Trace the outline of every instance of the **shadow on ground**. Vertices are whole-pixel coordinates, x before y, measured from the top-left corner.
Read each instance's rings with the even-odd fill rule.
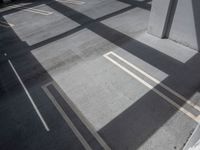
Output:
[[[105,39],[136,56],[169,75],[169,77],[162,82],[189,99],[195,92],[200,91],[200,72],[199,68],[200,64],[200,55],[197,54],[187,62],[184,64],[152,48],[133,39],[126,35],[103,24],[100,21],[119,14],[136,7],[140,7],[149,10],[151,5],[146,3],[150,1],[147,1],[119,0],[122,2],[130,4],[132,5],[125,9],[97,19],[93,19],[58,2],[47,3],[48,6],[76,22],[80,24],[80,26],[64,33],[31,46],[29,46],[18,38],[14,31],[10,28],[0,28],[1,36],[1,41],[0,48],[4,50],[8,54],[7,58],[11,59],[13,63],[18,69],[20,75],[28,88],[35,86],[39,89],[37,92],[43,92],[40,88],[43,84],[53,80],[48,73],[34,57],[31,53],[32,50],[65,37],[85,28],[95,33]],[[161,127],[178,111],[170,107],[168,103],[159,99],[153,91],[150,91],[125,111],[99,131],[99,132],[108,144],[112,146],[113,149],[137,149],[157,131]],[[2,74],[1,79],[0,92],[8,90],[14,90],[16,85],[11,82],[9,77],[4,78],[8,74]],[[4,57],[1,60],[1,65],[7,63]],[[18,10],[11,10],[6,12],[8,14]],[[34,6],[34,3],[30,5],[30,7]],[[1,15],[1,20],[5,21]],[[45,99],[43,103],[48,103]],[[25,68],[20,69],[21,65]],[[37,100],[36,100],[37,103],[42,103]],[[2,99],[0,103],[4,103]],[[184,106],[184,103],[179,104]],[[2,14],[5,15],[4,11]]]

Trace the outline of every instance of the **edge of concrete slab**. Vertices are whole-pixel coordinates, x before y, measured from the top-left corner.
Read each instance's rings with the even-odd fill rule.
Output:
[[[200,124],[198,124],[196,128],[187,142],[184,148],[182,149],[185,150],[196,150],[195,147],[199,145],[197,145],[195,144],[199,142],[197,141],[200,141]]]

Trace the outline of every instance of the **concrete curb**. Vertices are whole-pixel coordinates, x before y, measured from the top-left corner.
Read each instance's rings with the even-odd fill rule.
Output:
[[[200,124],[198,124],[198,125],[194,131],[190,138],[183,149],[184,150],[199,150],[200,146]]]

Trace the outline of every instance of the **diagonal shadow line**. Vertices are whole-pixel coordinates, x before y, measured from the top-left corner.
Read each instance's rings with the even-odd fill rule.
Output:
[[[37,48],[41,47],[47,44],[63,38],[65,38],[65,37],[77,32],[85,28],[87,28],[88,25],[93,23],[95,22],[99,22],[109,18],[117,15],[132,9],[136,7],[133,6],[128,6],[130,7],[127,7],[118,11],[111,13],[102,17],[98,18],[94,20],[89,21],[88,23],[82,24],[82,25],[72,29],[69,31],[67,31],[63,33],[48,39],[35,44],[31,46],[31,50],[33,50]]]
[[[127,7],[118,11],[114,12],[109,14],[96,19],[96,23],[98,20],[99,22],[107,19],[115,16],[130,10],[136,7],[134,6],[130,6],[128,7]]]
[[[96,19],[96,21],[98,21],[99,22],[112,17],[120,14],[130,10],[137,7],[144,9],[150,10],[151,9],[151,5],[146,3],[146,1],[150,1],[152,0],[147,0],[144,2],[138,2],[134,4],[136,5],[132,5],[123,9],[120,10],[104,16]]]
[[[34,50],[35,49],[39,48],[48,44],[59,40],[75,33],[79,31],[80,31],[86,27],[84,26],[79,26],[75,28],[74,28],[69,31],[63,33],[48,39],[35,44],[31,46],[30,47],[30,51]]]
[[[66,6],[62,5],[61,3],[56,2],[48,4],[48,6],[62,14],[76,22],[82,25],[88,24],[86,28],[100,36],[116,45],[129,52],[145,61],[155,67],[163,71],[168,74],[171,74],[177,71],[183,64],[180,62],[171,57],[156,50],[142,43],[137,41],[122,33],[103,24],[99,22],[94,22],[94,19],[91,18]],[[95,23],[90,23],[93,22]],[[169,67],[172,66],[174,67]]]
[[[175,73],[170,76],[163,81],[161,82],[177,92],[185,97],[189,102],[190,100],[190,99],[199,88],[200,90],[200,72],[199,68],[200,64],[200,55],[199,53],[194,56]]]
[[[174,60],[168,56],[157,51],[145,45],[134,40],[122,33],[106,26],[100,23],[91,24],[91,23],[96,21],[92,19],[75,11],[72,9],[55,2],[60,8],[62,5],[62,9],[69,9],[64,14],[68,17],[84,26],[85,23],[85,27],[79,27],[76,28],[71,31],[64,33],[46,41],[35,45],[33,45],[31,49],[37,48],[43,45],[56,40],[57,39],[62,38],[86,27],[86,29],[87,28],[93,31],[106,39],[123,48],[139,57],[162,70],[163,67],[159,67],[161,66],[165,66],[169,64],[170,63],[174,62],[175,66],[177,66],[177,67],[182,64],[181,63]],[[174,72],[177,69],[172,68],[168,68],[167,71],[165,68],[165,72],[170,73]],[[53,5],[55,4],[50,2],[49,6],[56,9]],[[157,58],[161,58],[159,63],[155,62],[154,62]],[[148,56],[152,55],[153,53],[154,58]],[[96,20],[102,20],[102,18],[100,18]],[[135,47],[134,51],[133,51],[132,47]],[[140,49],[144,49],[141,52]],[[106,30],[109,32],[104,32]],[[143,54],[146,53],[146,56]]]
[[[87,24],[86,22],[86,24],[79,27],[73,29],[67,32],[52,38],[47,40],[35,45],[31,46],[30,50],[31,49],[37,48],[39,47],[52,42],[61,38],[63,38],[68,35],[72,34],[78,31],[83,29],[84,28],[89,27],[92,23],[96,22],[96,20],[101,20],[101,18],[104,18],[105,16],[102,17],[95,20],[92,19],[91,20],[90,22],[89,20]],[[176,77],[170,77],[166,82],[165,80],[166,84],[167,84],[171,83],[167,81],[176,80]],[[193,78],[193,80],[192,80],[194,84],[196,82],[197,84],[198,78]],[[188,87],[188,85],[187,81],[186,84],[184,80],[182,83],[182,85],[183,85],[187,87]],[[190,97],[191,96],[193,92],[191,91],[190,90],[190,94],[186,94],[189,95],[186,97]],[[180,71],[183,69],[179,69],[178,73],[179,72],[182,72],[180,73],[185,74],[184,71]],[[24,56],[26,52],[27,53],[28,52],[21,51],[21,52]],[[183,92],[179,91],[181,92],[179,93],[185,93]],[[191,82],[188,84],[191,84],[192,82]],[[15,56],[13,57],[16,57],[16,53]],[[190,77],[190,75],[187,76]],[[126,7],[125,9],[127,9]],[[120,9],[119,11],[121,11]]]
[[[18,58],[14,59],[12,59],[12,61],[15,65],[16,68],[18,68],[18,72],[21,76],[22,77],[24,82],[26,83],[27,87],[32,86],[36,84],[42,85],[40,82],[40,80],[35,73],[38,73],[39,70],[42,71],[42,75],[43,74],[48,74],[47,72],[43,72],[45,69],[42,66],[37,60],[30,52],[29,50],[29,46],[25,43],[20,40],[11,28],[8,32],[12,32],[10,34],[12,39],[14,39],[18,44],[18,46],[16,48],[15,46],[9,47],[7,49],[7,45],[5,45],[6,49],[6,51],[9,55],[9,56],[17,53],[15,50],[13,53],[13,49],[17,48],[18,49],[21,51],[22,50],[21,47],[23,47],[23,51],[29,51],[23,56],[19,56],[24,59],[22,60],[26,62],[26,61],[30,63],[26,69],[21,69],[20,63],[18,62],[17,61]],[[134,146],[137,147],[138,147],[150,137],[158,128],[164,124],[166,118],[161,120],[163,121],[155,124],[157,125],[151,126],[150,126],[144,130],[143,131],[143,138],[140,138],[139,141],[138,140],[137,142],[138,138],[135,139]],[[136,116],[136,114],[144,114],[144,112],[138,111],[142,109],[143,109],[148,101],[146,100],[142,100],[146,98],[141,98],[136,105],[135,105],[127,110],[131,115],[128,115],[135,119]],[[119,118],[123,118],[123,122],[121,120],[116,122],[115,120],[114,125],[121,124],[126,122],[126,120],[124,120],[126,118],[131,120],[129,116],[128,118],[127,115],[127,113],[123,114],[125,116],[123,116]],[[105,128],[101,130],[100,133],[104,132],[105,133],[109,133],[113,131],[113,130],[109,128],[105,129]],[[122,135],[120,136],[116,136],[119,138],[123,136],[127,133],[127,130],[124,130]],[[137,132],[141,133],[142,130],[139,128],[134,126],[137,131]],[[36,66],[40,69],[35,70],[32,69],[34,65],[38,65]],[[109,135],[103,134],[106,135],[105,139],[107,140],[111,136],[108,134]],[[112,129],[113,127],[113,122],[112,121],[109,125]],[[137,121],[137,124],[143,123],[145,123],[137,120],[134,121],[136,122]],[[47,80],[52,80],[50,76],[49,75],[45,77],[50,79]],[[130,126],[128,126],[124,129],[130,129]],[[167,115],[169,115],[168,117],[170,117],[169,112]],[[154,103],[151,101],[149,101],[153,103],[150,104],[153,104]],[[139,117],[142,118],[143,118],[143,116]],[[147,97],[149,98],[149,94]],[[131,124],[127,124],[125,125],[129,125]],[[128,144],[130,143],[126,143],[124,144]],[[114,119],[117,120],[118,118]],[[31,80],[31,81],[27,81],[29,80]],[[106,131],[109,130],[109,132]],[[7,30],[9,29],[4,29]],[[110,134],[113,135],[115,134]],[[131,134],[134,135],[136,134]],[[121,143],[123,142],[118,142]],[[133,109],[133,113],[132,111]]]
[[[48,4],[53,2],[53,0],[50,0],[52,1],[48,1],[47,3],[44,3],[44,1],[35,3],[29,4],[15,8],[14,8],[0,12],[0,15],[4,16],[5,15],[6,15],[20,11],[24,9],[31,8],[35,6],[37,6],[43,4]],[[127,3],[133,5],[121,10],[122,11],[117,12],[119,13],[117,14],[122,13],[132,8],[132,7],[135,8],[133,7],[138,7],[149,10],[151,9],[151,5],[149,4],[144,3],[146,2],[138,2],[134,1],[136,2]],[[21,2],[21,1],[17,2],[16,2],[9,5],[5,5],[1,8],[3,8],[11,6],[18,4],[22,3]],[[105,16],[105,19],[109,18],[109,14],[106,18]],[[123,2],[127,2],[125,1],[119,0],[119,1]],[[110,17],[112,17],[112,13],[111,12]],[[104,20],[104,18],[99,19],[102,20]],[[147,2],[151,1],[152,0],[148,0]]]
[[[123,113],[123,116],[121,115],[115,119],[121,119],[108,125],[109,126],[115,125],[119,125],[119,128],[118,127],[111,129],[113,130],[108,129],[112,132],[119,133],[124,133],[123,135],[127,133],[127,134],[136,135],[136,136],[142,133],[144,133],[143,134],[142,138],[136,138],[138,137],[133,138],[137,144],[133,146],[139,148],[139,146],[145,141],[158,129],[175,113],[172,112],[176,112],[176,110],[164,115],[165,117],[160,119],[162,120],[158,122],[157,122],[153,120],[153,123],[151,120],[151,123],[144,119],[147,117],[145,116],[144,115],[148,114],[148,111],[146,114],[143,110],[147,110],[147,108],[151,105],[153,109],[154,99],[150,99],[149,101],[149,98],[151,98],[152,92],[150,91],[149,93],[139,100],[137,104],[132,106],[125,112],[127,113]],[[9,52],[10,56],[13,52],[12,50],[16,48],[20,50],[21,47],[25,49],[22,51],[27,51],[27,55],[23,57],[25,60],[29,61],[34,64],[35,63],[38,65],[41,70],[45,70],[44,69],[41,65],[34,57],[30,52],[29,49],[30,47],[20,40],[14,33],[15,32],[11,30],[10,32],[14,32],[11,34],[16,38],[14,41],[18,42],[19,45],[16,47],[12,46],[9,50]],[[128,129],[133,128],[131,125],[133,124],[130,121],[132,121],[136,124],[135,128],[136,134],[132,134]],[[31,75],[38,71],[32,70],[31,66],[28,70],[29,71],[25,70],[24,71],[28,72],[30,71]],[[39,79],[32,76],[30,76],[34,78],[32,82],[28,82],[31,86],[33,85],[29,83],[37,84],[33,81],[38,81]],[[118,138],[122,139],[122,135],[120,135],[116,136],[116,134],[111,134],[115,136],[113,138]],[[116,129],[120,129],[126,129],[126,132],[123,130],[123,132],[116,132]],[[133,41],[129,38],[128,38],[121,44],[126,44],[127,40]],[[95,30],[97,29],[92,29],[95,27],[91,27],[94,25],[91,25],[87,28]],[[138,116],[143,114],[143,116],[140,116],[143,120],[138,120]],[[127,126],[122,127],[121,124],[124,124],[125,122]],[[25,73],[24,73],[23,75],[24,79],[27,74]],[[115,34],[109,38],[114,38]],[[119,33],[120,36],[117,38],[120,38],[122,33]],[[133,42],[137,45],[137,41]],[[97,28],[99,25],[99,23],[97,23]],[[146,126],[141,126],[141,124],[143,124]],[[101,27],[104,29],[105,27],[106,26]],[[26,45],[24,46],[18,46],[20,45]],[[127,121],[128,121],[130,122],[128,124]],[[144,49],[140,49],[141,51]],[[151,55],[148,57],[152,57]],[[131,48],[134,48],[134,44],[133,47]],[[152,49],[151,47],[150,52]],[[4,46],[7,47],[7,45]],[[19,71],[22,72],[24,72],[23,71]],[[108,138],[110,134],[109,133]],[[156,112],[159,113],[161,112]]]
[[[177,111],[176,109],[170,109],[170,107],[157,97],[155,95],[152,91],[150,91],[144,95],[132,105],[111,121],[102,128],[101,128],[99,132],[106,141],[109,141],[109,143],[113,148],[117,150],[124,149],[137,149],[141,146],[161,127],[166,123],[166,121],[170,119]],[[185,97],[190,98],[195,92],[199,91],[200,87],[200,70],[198,69],[200,64],[200,54],[196,54],[193,58],[188,61],[179,71],[178,73],[170,76],[161,82],[166,85],[170,85],[169,87],[181,94]],[[184,101],[177,103],[182,107],[185,103]],[[153,89],[160,89],[159,84]],[[194,128],[196,125],[194,122]]]
[[[147,3],[153,1],[151,0],[138,1],[132,0],[118,0],[118,1],[129,4],[133,6],[142,8],[150,11],[151,9],[151,4],[149,4]]]
[[[23,128],[23,136],[32,138],[33,137],[43,138],[46,142],[42,141],[35,141],[35,138],[30,141],[35,142],[40,145],[45,145],[48,140],[50,142],[52,138],[58,139],[58,142],[52,142],[45,149],[51,149],[57,147],[72,147],[72,149],[83,149],[81,144],[72,139],[77,138],[74,134],[69,127],[70,126],[63,121],[62,122],[62,118],[59,119],[60,116],[55,109],[49,98],[41,88],[43,85],[53,81],[51,77],[48,73],[33,55],[29,50],[29,46],[19,38],[15,32],[12,28],[0,28],[0,32],[5,30],[5,34],[1,34],[3,37],[8,35],[17,44],[12,46],[5,45],[0,43],[0,52],[6,53],[8,54],[6,59],[10,59],[10,54],[15,55],[19,51],[29,51],[24,55],[17,58],[13,58],[11,61],[16,70],[26,87],[29,91],[34,100],[41,112],[48,121],[49,124],[55,121],[59,125],[53,127],[53,134],[46,134],[46,130],[43,135],[43,129],[39,127],[37,130],[35,130],[36,124],[37,120],[35,120],[34,116],[30,118],[29,122],[34,125],[20,124]],[[11,101],[13,105],[13,99],[17,99],[23,101],[24,99],[26,103],[21,102],[14,106],[15,107],[10,107],[9,103],[2,103],[1,108],[10,108],[3,111],[5,116],[2,116],[6,123],[1,125],[1,129],[6,130],[4,131],[10,130],[9,134],[6,132],[1,132],[0,137],[2,139],[0,143],[0,147],[3,147],[7,149],[12,149],[21,150],[24,145],[24,141],[19,135],[14,133],[20,131],[17,129],[18,123],[12,119],[16,119],[23,118],[23,114],[25,110],[24,108],[29,108],[30,104],[27,100],[27,96],[25,94],[16,77],[7,60],[4,64],[0,63],[0,70],[2,71],[0,74],[0,82],[2,78],[3,87],[6,91],[4,96],[0,97],[0,100]],[[65,146],[69,144],[61,142],[63,139],[64,138],[68,137],[71,136],[69,146]],[[67,134],[60,134],[60,123],[64,125],[62,131],[67,132]],[[8,110],[14,108],[14,112],[20,117],[13,116]],[[28,142],[26,145],[34,149],[35,149],[35,145]],[[51,117],[51,113],[57,117],[57,119],[49,119],[49,114]],[[9,125],[10,121],[7,120],[11,116],[12,126]],[[46,109],[42,107],[44,106],[52,111],[50,112]],[[7,41],[7,38],[3,38],[2,42],[3,41]],[[16,142],[17,139],[17,144],[9,144],[14,142]],[[28,109],[28,113],[34,110]],[[12,40],[8,41],[8,42],[12,43]],[[76,144],[81,145],[81,146],[76,146]],[[17,112],[18,108],[21,110]],[[9,96],[9,99],[5,98]],[[90,140],[92,144],[92,139],[90,139]],[[34,133],[32,131],[36,131]],[[6,22],[6,20],[3,21]],[[17,96],[20,95],[20,97]]]
[[[182,85],[180,82],[179,86],[180,90],[179,90],[182,95],[186,91],[181,91],[181,86],[189,87],[193,90],[187,90],[190,92],[187,92],[187,97],[191,97],[194,92],[194,90],[199,81],[199,77],[195,77],[200,73],[196,71],[189,72],[184,76],[186,68],[193,67],[191,66],[185,65],[164,54],[159,52],[154,49],[127,36],[120,32],[106,26],[105,25],[98,22],[94,22],[96,23],[90,24],[88,25],[87,29],[88,29],[99,35],[104,38],[127,51],[147,62],[157,68],[168,73],[169,75],[173,75],[175,77],[171,77],[164,81],[167,84],[171,83],[173,84],[174,83],[170,82],[178,79],[182,76],[183,76],[182,81]],[[64,15],[79,23],[80,24],[84,24],[85,22],[90,20],[90,18],[72,9],[65,6],[63,6],[58,3],[51,7],[56,10],[64,13]],[[191,77],[191,73],[193,73],[194,77],[192,81],[185,80],[185,78],[189,78]],[[82,18],[82,20],[79,20],[79,18]],[[199,58],[199,55],[195,56]],[[83,18],[86,18],[85,21]],[[200,64],[198,63],[196,62],[196,64]],[[193,70],[197,70],[195,69],[193,68]],[[67,15],[70,14],[72,15]]]
[[[49,43],[65,37],[70,35],[85,28],[85,26],[86,26],[91,23],[98,22],[99,20],[99,22],[109,18],[125,12],[132,9],[136,7],[138,7],[149,10],[149,8],[152,6],[143,2],[135,2],[131,4],[134,6],[130,6],[120,10],[104,16],[96,19],[93,21],[91,21],[86,24],[75,28],[71,30],[56,36],[46,40],[33,45],[32,45],[31,49],[35,49],[43,46]],[[44,3],[34,3],[32,4],[27,5],[20,7],[11,9],[11,10],[6,11],[0,14],[3,15],[1,16],[12,13],[19,11],[19,9],[24,9],[33,7]],[[52,2],[52,1],[50,2],[44,4],[48,4]],[[150,1],[152,0],[147,0]]]
[[[186,97],[191,97],[194,92],[194,89],[196,89],[196,84],[198,84],[199,80],[197,75],[199,74],[198,69],[195,67],[196,65],[183,64],[176,60],[150,47],[131,38],[126,35],[103,24],[98,22],[94,22],[93,24],[88,24],[87,28],[97,34],[111,42],[125,50],[140,58],[155,67],[171,75],[173,75],[166,79],[168,80],[163,81],[166,85],[173,86],[173,82],[179,81],[180,82],[181,81],[182,83],[178,83],[179,87],[175,87],[174,89],[180,89],[179,92],[184,95],[185,91],[180,88],[186,86]],[[80,24],[85,24],[83,23],[88,22],[92,19],[72,9],[62,5],[63,4],[56,3],[58,4],[53,4],[52,8],[62,13],[66,16],[79,23]],[[192,70],[195,70],[190,72],[190,71],[186,74],[185,72],[189,67],[194,69]],[[191,81],[185,80],[185,78],[189,78],[191,77],[193,76],[193,79]],[[187,87],[193,89],[191,90],[187,90]],[[196,55],[197,58],[199,58],[199,55]],[[198,62],[192,64],[199,64]],[[192,72],[195,76],[191,75]],[[79,18],[83,18],[80,21]],[[189,62],[193,62],[193,59]]]
[[[98,131],[100,134],[111,147],[116,150],[129,149],[133,149],[135,150],[142,146],[145,142],[153,136],[171,117],[177,113],[177,110],[175,109],[167,103],[154,93],[150,91],[144,95],[133,104],[115,118]],[[159,142],[159,138],[155,141],[155,138],[152,138],[154,142]],[[162,140],[161,136],[157,136],[157,138],[161,137],[161,142]],[[152,147],[154,146],[153,144]]]

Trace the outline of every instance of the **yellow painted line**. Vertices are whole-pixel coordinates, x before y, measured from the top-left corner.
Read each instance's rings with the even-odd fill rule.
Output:
[[[197,110],[200,111],[200,107],[196,105],[190,101],[188,100],[183,96],[166,85],[162,83],[158,80],[155,78],[151,76],[147,73],[141,69],[129,62],[115,53],[114,52],[110,52],[105,55],[109,55],[111,54],[118,58],[120,60],[127,64],[129,66],[145,76],[156,83],[156,84],[160,84],[160,86],[169,92],[173,94],[177,97],[181,99],[181,100],[185,102]]]
[[[0,26],[7,28],[14,27],[14,24],[9,23],[2,21],[0,21]]]
[[[171,104],[179,110],[182,111],[182,112],[193,120],[199,123],[200,121],[199,116],[196,116],[194,115],[190,112],[185,109],[181,106],[176,103],[171,99],[167,96],[158,90],[156,89],[151,85],[135,74],[123,66],[121,65],[117,62],[108,56],[111,53],[108,53],[104,55],[103,56],[115,65],[117,66],[131,76],[147,87],[153,91],[169,103]]]
[[[19,5],[13,5],[15,6],[10,6],[8,7],[13,8],[25,11],[34,13],[44,15],[49,15],[53,14],[53,12],[42,10],[33,8],[29,8]],[[24,7],[22,8],[17,8],[19,7]]]

